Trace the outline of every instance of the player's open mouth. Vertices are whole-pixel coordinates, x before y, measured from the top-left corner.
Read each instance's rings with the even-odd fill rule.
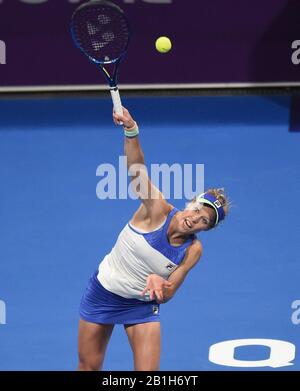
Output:
[[[184,221],[186,226],[190,229],[192,228],[192,225],[188,219],[185,219]]]

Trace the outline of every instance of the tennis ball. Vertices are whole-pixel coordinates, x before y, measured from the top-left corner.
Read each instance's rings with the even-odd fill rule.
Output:
[[[156,41],[155,44],[157,51],[159,51],[161,53],[166,53],[170,51],[172,47],[172,45],[171,41],[168,37],[164,36],[160,36]]]

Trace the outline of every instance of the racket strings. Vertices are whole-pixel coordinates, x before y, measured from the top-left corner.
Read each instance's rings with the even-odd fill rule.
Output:
[[[120,57],[127,49],[129,38],[129,31],[127,23],[122,14],[111,8],[95,7],[89,7],[88,9],[84,9],[73,18],[73,31],[79,46],[88,56],[101,63],[113,62]]]
[[[111,18],[107,15],[103,14],[99,14],[97,18],[100,24],[102,25],[109,24],[111,22]]]

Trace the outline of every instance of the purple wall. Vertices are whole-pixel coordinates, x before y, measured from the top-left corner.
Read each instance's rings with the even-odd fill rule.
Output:
[[[300,38],[300,0],[217,0],[211,1],[189,0],[174,0],[169,4],[158,4],[159,0],[115,0],[127,13],[133,32],[133,36],[128,55],[121,67],[119,79],[119,83],[193,83],[294,82],[300,82],[300,66],[292,63],[292,42]],[[6,43],[6,65],[0,65],[0,87],[7,86],[104,84],[104,80],[99,72],[73,45],[69,31],[70,16],[75,8],[85,1],[67,0],[0,0],[0,39]],[[154,48],[154,40],[161,35],[168,35],[173,41],[173,50],[167,54],[158,54]],[[293,58],[298,59],[296,51]]]

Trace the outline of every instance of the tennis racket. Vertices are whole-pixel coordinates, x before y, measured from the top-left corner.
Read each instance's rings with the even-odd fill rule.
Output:
[[[102,0],[91,0],[78,7],[72,15],[71,24],[71,32],[75,44],[87,57],[101,69],[109,85],[115,113],[122,115],[123,113],[121,100],[117,84],[118,69],[120,63],[126,54],[130,38],[130,30],[128,22],[122,9],[110,1]],[[107,68],[110,63],[113,68],[110,74]]]

